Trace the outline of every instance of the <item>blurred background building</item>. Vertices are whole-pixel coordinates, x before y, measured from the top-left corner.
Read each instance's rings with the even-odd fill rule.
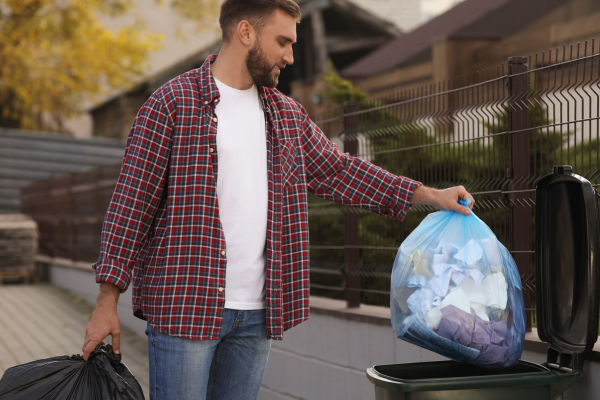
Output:
[[[341,76],[350,80],[361,90],[373,98],[398,94],[426,85],[442,83],[447,86],[459,84],[452,81],[457,77],[494,67],[506,61],[509,56],[525,56],[546,53],[550,49],[589,39],[600,32],[600,2],[593,0],[466,0],[409,32],[379,47],[350,65],[340,70]],[[330,104],[311,104],[311,94],[322,91],[323,84],[317,81],[296,81],[290,94],[304,104],[313,118],[335,106]]]
[[[501,64],[510,56],[540,53],[551,48],[591,38],[600,32],[600,2],[593,0],[388,0],[299,0],[304,18],[298,29],[298,42],[294,48],[295,63],[282,71],[278,88],[300,102],[315,120],[341,107],[323,96],[327,89],[323,76],[329,61],[335,71],[372,99],[395,95],[438,82],[448,86],[459,84],[453,78]],[[18,130],[8,132],[0,139],[4,143],[0,165],[0,205],[6,213],[19,210],[19,189],[32,182],[73,172],[82,172],[117,160],[121,156],[114,149],[122,147],[136,113],[153,91],[175,76],[200,66],[209,54],[218,52],[220,45],[220,32],[213,26],[201,27],[171,9],[152,2],[136,0],[134,11],[119,17],[102,16],[102,23],[113,30],[134,24],[142,24],[148,33],[160,33],[165,37],[160,49],[150,53],[143,74],[137,77],[129,88],[109,91],[85,102],[81,116],[67,121],[63,127],[75,138],[111,138],[117,142],[74,142],[67,157],[56,143],[70,140],[63,135],[49,140],[47,132],[40,138],[18,139]],[[107,147],[111,150],[100,150],[111,156],[85,157],[79,148],[95,152]]]
[[[401,31],[406,32],[410,31],[422,23],[422,3],[426,3],[428,0],[350,0],[355,4],[362,8],[371,12],[376,16],[384,20],[394,23]]]
[[[310,81],[322,73],[329,58],[337,70],[342,70],[392,39],[411,31],[427,20],[447,10],[462,0],[299,0],[303,14],[303,20],[298,29],[298,43],[294,48],[295,64],[282,72],[278,89],[299,100],[312,111],[312,102],[306,101],[315,91],[314,87],[304,88],[306,81]],[[138,110],[152,92],[173,77],[200,66],[209,54],[218,52],[220,45],[220,34],[215,30],[201,31],[190,21],[170,9],[151,2],[144,2],[137,0],[135,11],[125,16],[102,20],[107,27],[115,29],[143,20],[148,32],[163,34],[165,38],[161,49],[151,54],[144,75],[139,77],[137,85],[127,90],[113,92],[86,105],[86,112],[79,118],[69,121],[66,129],[77,137],[101,136],[124,139]],[[298,82],[296,89],[292,89],[293,82]],[[322,82],[317,82],[315,87],[322,87]]]

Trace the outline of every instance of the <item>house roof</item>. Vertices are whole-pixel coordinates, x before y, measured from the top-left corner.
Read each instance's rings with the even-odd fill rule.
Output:
[[[475,37],[505,36],[518,31],[529,23],[570,0],[466,0],[418,28],[403,36],[397,38],[382,46],[350,65],[341,72],[344,77],[366,77],[430,58],[430,50],[435,39],[454,35],[466,37]]]
[[[397,36],[402,33],[402,30],[398,28],[395,24],[378,16],[370,9],[347,0],[297,0],[296,2],[301,8],[303,19],[311,16],[310,15],[311,11],[318,10],[322,10],[330,8],[335,10],[344,14],[352,15],[360,21],[367,25],[393,36]]]

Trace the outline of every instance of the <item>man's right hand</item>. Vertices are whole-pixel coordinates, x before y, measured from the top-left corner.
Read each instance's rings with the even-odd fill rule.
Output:
[[[84,343],[82,348],[83,354],[83,358],[87,361],[91,353],[98,345],[105,344],[104,340],[108,335],[112,335],[112,344],[113,350],[116,354],[120,353],[120,322],[117,313],[117,306],[120,289],[115,285],[108,283],[101,283],[99,292],[95,308],[87,325]]]

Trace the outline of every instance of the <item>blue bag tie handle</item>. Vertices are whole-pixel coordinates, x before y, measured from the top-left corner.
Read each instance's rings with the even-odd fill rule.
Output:
[[[471,200],[467,198],[463,199],[459,199],[458,202],[461,205],[465,207],[467,207],[471,204]]]

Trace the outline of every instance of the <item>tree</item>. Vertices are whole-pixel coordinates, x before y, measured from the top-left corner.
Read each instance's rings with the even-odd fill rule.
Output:
[[[86,98],[102,93],[111,88],[128,88],[135,76],[140,76],[149,52],[159,49],[161,35],[144,34],[140,26],[125,27],[115,33],[103,27],[98,18],[100,13],[115,16],[130,12],[133,0],[0,0],[0,126],[18,127],[28,129],[61,129],[62,121],[80,111],[80,106]],[[205,18],[216,13],[218,0],[171,0],[168,5],[186,16],[195,19],[200,24],[206,24]]]
[[[327,68],[323,76],[326,86],[326,90],[324,93],[325,97],[337,104],[342,105],[348,101],[362,102],[367,100],[368,94],[355,87],[351,81],[342,78],[335,70],[333,63],[329,59]]]

